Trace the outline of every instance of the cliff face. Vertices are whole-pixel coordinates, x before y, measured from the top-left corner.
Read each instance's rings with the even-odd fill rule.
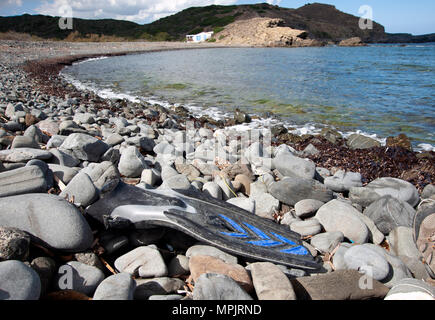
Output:
[[[268,47],[286,47],[317,46],[322,44],[314,39],[307,39],[308,33],[304,30],[294,29],[284,26],[284,21],[281,19],[257,18],[251,18],[253,19],[241,20],[233,23],[229,25],[222,31],[213,36],[215,37],[217,43],[228,45],[244,45]]]

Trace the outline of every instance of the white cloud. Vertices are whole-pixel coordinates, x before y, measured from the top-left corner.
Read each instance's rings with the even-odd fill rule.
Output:
[[[61,9],[68,5],[72,8],[74,17],[81,18],[99,19],[104,18],[113,18],[123,20],[128,20],[141,23],[150,22],[169,15],[174,14],[184,9],[194,6],[205,6],[214,4],[219,5],[228,5],[235,4],[238,0],[97,0],[93,1],[85,0],[44,0],[41,4],[35,11],[41,14],[56,16],[62,15]]]

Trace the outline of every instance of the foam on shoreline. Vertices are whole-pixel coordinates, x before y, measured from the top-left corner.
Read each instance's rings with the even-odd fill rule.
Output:
[[[90,91],[104,99],[124,99],[133,103],[144,103],[160,105],[165,108],[169,108],[172,106],[178,107],[182,104],[175,103],[171,103],[167,101],[161,100],[155,97],[148,97],[148,98],[136,96],[129,93],[117,93],[110,89],[106,88],[102,89],[92,85],[85,84],[69,75],[60,71],[60,76],[79,90],[84,91]],[[302,125],[293,124],[288,122],[271,117],[267,118],[256,117],[249,123],[232,126],[227,128],[239,131],[243,131],[255,129],[261,129],[277,125],[282,125],[288,129],[290,133],[298,135],[310,134],[314,135],[319,134],[325,125],[311,123],[307,123]],[[217,107],[209,107],[206,109],[193,103],[191,104],[183,104],[183,106],[191,112],[197,117],[206,116],[210,117],[215,120],[223,120],[233,115],[228,112],[225,112]],[[336,129],[344,138],[348,138],[351,134],[358,134],[369,137],[380,142],[382,146],[386,145],[386,138],[381,138],[374,134],[368,133],[361,130],[351,131],[346,132]],[[417,152],[435,151],[435,146],[427,143],[422,143],[413,148]],[[75,64],[85,63],[92,61],[110,58],[107,55],[102,57],[92,58],[77,62]]]

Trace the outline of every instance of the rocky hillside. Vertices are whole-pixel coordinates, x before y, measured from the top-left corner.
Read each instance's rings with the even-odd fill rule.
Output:
[[[203,7],[192,7],[175,14],[145,25],[141,25],[131,22],[106,19],[107,20],[96,20],[74,19],[74,31],[80,35],[96,34],[101,35],[121,37],[127,40],[136,40],[140,39],[165,41],[166,40],[184,40],[187,34],[194,34],[204,31],[211,31],[220,32],[226,27],[233,23],[258,18],[281,19],[283,26],[299,30],[304,30],[308,39],[338,43],[343,40],[359,36],[363,42],[426,42],[435,40],[434,35],[413,36],[408,34],[387,34],[382,24],[374,23],[374,30],[360,30],[358,24],[360,18],[340,11],[331,5],[317,3],[309,4],[297,9],[284,8],[263,3],[263,4],[222,6],[214,5]],[[58,17],[24,15],[15,17],[0,17],[0,32],[12,31],[22,33],[26,33],[43,38],[66,39],[72,31],[58,29]]]

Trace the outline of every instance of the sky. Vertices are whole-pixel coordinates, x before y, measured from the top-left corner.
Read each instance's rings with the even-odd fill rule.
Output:
[[[68,16],[68,8],[72,8],[72,17],[93,19],[110,18],[133,21],[141,24],[150,22],[175,13],[192,6],[204,6],[214,4],[224,5],[239,4],[248,4],[266,2],[288,8],[297,8],[306,4],[307,0],[222,0],[28,0],[0,0],[0,16],[20,15],[25,13],[58,16]],[[431,33],[435,33],[435,0],[416,0],[412,1],[398,0],[318,0],[318,2],[332,4],[340,10],[360,17],[359,8],[364,5],[371,6],[373,14],[373,20],[385,26],[387,33],[411,33],[415,35]]]

